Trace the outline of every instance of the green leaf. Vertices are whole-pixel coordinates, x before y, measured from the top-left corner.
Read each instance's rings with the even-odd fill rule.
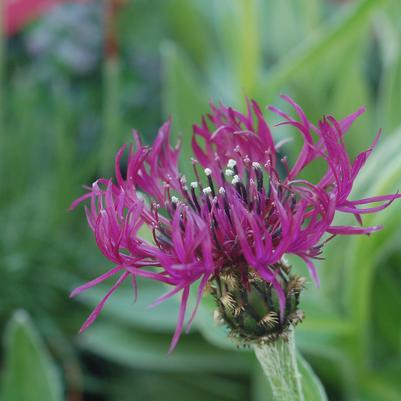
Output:
[[[379,95],[379,108],[381,124],[385,132],[389,133],[400,126],[399,111],[399,107],[401,99],[401,48],[399,39],[401,32],[401,28],[399,22],[399,17],[401,10],[400,4],[397,0],[389,3],[387,11],[379,16],[377,26],[381,26],[376,31],[381,49],[383,69],[381,76]]]
[[[223,57],[220,61],[224,66],[224,71],[218,71],[224,75],[220,78],[230,78],[227,82],[231,82],[224,89],[230,91],[234,102],[244,95],[253,96],[253,93],[259,83],[262,55],[262,47],[259,45],[261,36],[259,27],[262,21],[259,8],[259,2],[256,0],[239,0],[235,2],[228,0],[221,0],[213,3],[215,22],[215,28],[218,36],[218,40]]]
[[[25,311],[17,311],[10,322],[6,331],[5,344],[6,348],[5,367],[5,371],[2,392],[2,399],[6,401],[60,401],[63,399],[60,378],[48,352],[28,316]]]
[[[378,370],[368,373],[364,378],[360,390],[360,400],[367,401],[399,401],[401,392],[401,385],[400,381],[401,373],[400,362],[398,361],[390,365],[382,367]]]
[[[400,295],[401,291],[401,271],[400,258],[396,252],[394,255],[380,263],[380,267],[377,271],[375,277],[372,290],[373,294],[380,294],[380,296],[375,296],[371,306],[372,314],[372,329],[375,340],[372,342],[371,346],[376,352],[377,359],[381,360],[385,357],[389,358],[395,355],[400,355],[401,347],[401,314],[399,313],[401,309],[401,299]]]
[[[103,121],[103,130],[100,144],[98,164],[103,174],[109,174],[114,156],[118,149],[123,143],[123,136],[120,111],[121,107],[120,102],[120,94],[121,90],[120,77],[120,62],[115,58],[108,58],[103,66],[103,111],[102,115]]]
[[[299,44],[300,38],[307,37],[319,23],[320,5],[318,0],[304,0],[302,3],[296,0],[282,0],[278,1],[272,0],[259,1],[260,14],[264,21],[261,27],[262,33],[261,38],[263,41],[263,48],[267,50],[272,58],[279,58],[285,55]],[[283,23],[283,16],[285,16],[285,23]]]
[[[390,132],[400,126],[399,111],[399,107],[401,99],[400,91],[401,89],[401,50],[398,55],[392,63],[386,67],[383,77],[381,97],[381,105],[380,109],[381,115],[381,121],[383,121],[384,127],[387,132]]]
[[[100,393],[110,401],[133,401],[132,394],[132,389],[135,388],[135,400],[160,401],[190,401],[242,401],[247,399],[247,381],[240,377],[225,377],[209,373],[195,372],[174,372],[170,373],[164,372],[161,373],[157,372],[137,371],[133,375],[129,370],[128,373],[104,384],[104,390]]]
[[[399,249],[399,244],[397,240],[401,222],[401,215],[398,208],[399,202],[398,200],[386,210],[374,215],[367,215],[364,220],[364,225],[384,225],[383,230],[369,237],[363,236],[354,237],[349,242],[345,264],[347,268],[347,278],[344,304],[356,331],[355,343],[351,351],[360,362],[366,361],[366,355],[370,349],[369,342],[371,311],[370,305],[373,301],[372,286],[375,270],[384,255],[390,251]],[[382,144],[381,148],[369,163],[372,169],[367,169],[361,173],[361,181],[369,181],[375,184],[372,188],[366,191],[365,195],[392,193],[398,188],[401,177],[401,158],[390,156],[397,153],[391,146],[401,140],[401,131],[399,131]],[[376,180],[377,172],[372,166],[384,166],[380,172],[380,180]]]
[[[305,400],[312,401],[328,401],[328,399],[324,389],[319,379],[316,375],[307,361],[298,353],[297,359],[300,372],[302,376],[302,384],[305,397]]]
[[[115,323],[104,323],[98,322],[78,338],[83,348],[123,365],[139,369],[159,371],[176,371],[195,372],[199,371],[220,372],[231,374],[242,374],[248,372],[251,367],[251,360],[248,353],[230,352],[216,348],[202,340],[200,336],[195,334],[183,335],[175,350],[169,356],[167,353],[172,335],[168,335],[131,329],[119,325]]]
[[[210,17],[207,19],[208,11],[201,10],[205,5],[194,0],[167,0],[169,10],[166,14],[166,18],[170,26],[173,38],[191,59],[198,65],[206,66],[209,61],[209,55],[211,51],[213,41]]]
[[[163,284],[140,278],[137,279],[138,289],[138,299],[134,303],[134,294],[132,288],[125,284],[117,291],[113,295],[105,305],[99,320],[103,320],[102,316],[107,317],[125,324],[143,329],[147,329],[158,332],[170,332],[174,331],[179,305],[175,298],[170,299],[153,308],[148,308],[149,305],[162,295],[168,291]],[[96,306],[104,296],[109,288],[107,285],[99,285],[81,294],[77,299],[83,302],[92,308]]]
[[[373,141],[377,131],[373,123],[374,109],[370,94],[371,89],[363,71],[363,63],[366,63],[362,52],[366,52],[367,42],[366,36],[361,35],[362,37],[357,36],[355,39],[348,38],[350,44],[337,56],[341,59],[336,64],[335,76],[332,83],[332,90],[327,100],[327,112],[334,113],[339,119],[359,109],[362,105],[366,107],[366,112],[355,122],[347,135],[347,149],[350,155],[357,154],[363,150],[367,149]],[[345,92],[349,96],[344,96]]]
[[[192,153],[190,140],[192,131],[192,125],[197,122],[200,122],[201,114],[208,109],[208,98],[205,91],[199,76],[194,67],[181,51],[177,48],[173,42],[167,41],[163,45],[161,50],[162,54],[162,63],[164,71],[164,82],[162,96],[162,100],[164,117],[173,116],[173,139],[177,140],[181,137],[183,141],[181,157],[182,167],[186,174],[192,175],[190,160]]]
[[[297,327],[297,334],[306,337],[304,340],[312,346],[317,345],[316,340],[318,339],[311,339],[311,336],[316,335],[316,337],[320,337],[320,343],[324,343],[329,339],[338,340],[347,336],[351,333],[351,326],[340,314],[334,306],[334,302],[323,294],[320,288],[314,288],[312,283],[302,295],[301,308],[305,313],[305,319],[299,327]]]
[[[322,29],[317,31],[304,43],[284,57],[275,65],[269,70],[265,80],[266,84],[261,87],[260,97],[271,93],[275,94],[279,89],[300,71],[322,62],[325,56],[332,51],[335,46],[348,43],[351,35],[354,35],[363,28],[368,21],[371,11],[382,4],[385,0],[380,1],[372,0],[362,0],[357,4],[352,6],[344,16],[334,24],[326,26]]]

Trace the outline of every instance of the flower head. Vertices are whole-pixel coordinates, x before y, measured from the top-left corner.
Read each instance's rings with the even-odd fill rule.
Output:
[[[87,218],[101,252],[117,267],[73,291],[73,296],[117,274],[119,278],[85,323],[83,330],[92,323],[113,291],[130,276],[134,286],[138,275],[165,283],[173,288],[154,303],[157,304],[176,294],[181,293],[178,321],[171,348],[175,348],[184,324],[190,288],[195,282],[199,282],[196,306],[189,319],[189,327],[206,288],[216,297],[220,312],[231,329],[251,338],[268,334],[278,325],[283,329],[300,318],[297,308],[299,295],[304,283],[303,279],[290,274],[290,269],[283,261],[286,254],[296,255],[304,261],[317,284],[318,278],[313,261],[319,258],[324,244],[335,235],[366,234],[379,230],[380,226],[362,227],[362,214],[380,211],[399,195],[385,195],[356,200],[349,200],[354,181],[377,142],[378,136],[370,148],[351,161],[344,145],[343,137],[363,109],[339,121],[330,116],[323,118],[316,126],[309,122],[301,108],[287,96],[282,97],[295,108],[297,119],[275,108],[269,108],[284,119],[279,125],[294,126],[303,138],[303,146],[296,160],[292,164],[281,154],[283,141],[275,142],[272,132],[256,102],[248,102],[247,114],[243,114],[229,107],[212,105],[211,113],[193,128],[192,146],[195,158],[191,161],[195,179],[191,183],[179,172],[179,147],[170,147],[171,120],[162,125],[152,147],[144,146],[134,131],[134,144],[128,149],[128,164],[125,176],[121,171],[120,162],[127,148],[123,146],[117,154],[115,162],[116,180],[98,179],[89,192],[74,202],[72,207],[89,198],[90,206],[86,210]],[[324,160],[326,167],[319,182],[313,183],[299,177],[303,170],[316,159]],[[350,213],[356,217],[356,226],[334,226],[333,220],[337,212]],[[153,232],[153,242],[140,237],[138,231],[145,225]],[[251,298],[258,293],[266,300],[260,305]],[[253,320],[244,324],[243,311],[251,315]],[[374,202],[382,202],[379,206],[363,207]]]

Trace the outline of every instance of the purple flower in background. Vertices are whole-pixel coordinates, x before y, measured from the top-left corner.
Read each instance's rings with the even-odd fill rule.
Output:
[[[296,288],[283,276],[283,259],[286,254],[296,255],[304,261],[317,284],[318,278],[313,262],[320,257],[324,243],[335,235],[366,234],[379,230],[380,226],[362,227],[362,215],[385,209],[398,195],[385,195],[356,200],[349,199],[354,181],[376,144],[379,134],[370,148],[351,161],[342,138],[363,109],[339,121],[330,116],[323,118],[316,126],[309,122],[301,108],[287,96],[282,97],[295,108],[297,119],[273,107],[269,108],[284,119],[279,125],[294,126],[303,138],[303,147],[294,163],[288,162],[281,149],[285,141],[275,142],[272,132],[256,102],[248,102],[247,114],[243,114],[229,107],[212,105],[211,113],[193,128],[194,134],[192,138],[194,181],[188,182],[178,169],[179,149],[169,146],[171,121],[166,122],[161,128],[152,146],[143,146],[134,131],[134,144],[128,150],[128,166],[125,176],[121,171],[120,162],[127,148],[123,146],[117,154],[115,162],[116,180],[98,179],[87,194],[76,200],[72,207],[89,198],[90,204],[86,211],[88,221],[101,251],[116,267],[72,292],[73,296],[115,275],[119,278],[84,324],[82,330],[86,329],[96,318],[107,300],[124,280],[130,278],[135,289],[138,276],[160,281],[173,288],[155,302],[154,306],[180,292],[181,298],[177,326],[170,349],[174,349],[183,328],[191,285],[198,282],[197,301],[188,322],[189,329],[202,296],[210,283],[217,280],[220,290],[219,303],[232,309],[231,324],[243,312],[250,291],[262,291],[259,283],[268,284],[266,291],[274,292],[277,302],[277,315],[272,304],[268,314],[260,317],[259,323],[270,326],[282,320],[288,310],[288,294]],[[299,177],[304,169],[318,158],[325,162],[325,170],[316,184]],[[241,301],[234,300],[235,290],[222,292],[219,278],[229,274],[240,282]],[[332,223],[337,212],[353,214],[356,219],[356,226],[337,226]],[[153,241],[149,242],[137,233],[145,225],[153,234]],[[382,202],[379,206],[365,207],[373,202]]]

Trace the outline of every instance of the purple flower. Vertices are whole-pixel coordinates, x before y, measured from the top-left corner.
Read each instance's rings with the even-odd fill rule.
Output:
[[[399,194],[385,195],[356,200],[349,200],[354,181],[376,144],[379,134],[370,148],[351,161],[345,148],[343,137],[363,109],[339,121],[330,116],[324,117],[316,126],[309,122],[301,108],[287,96],[282,97],[295,108],[297,119],[273,107],[269,108],[284,119],[279,125],[294,126],[303,138],[303,146],[295,162],[290,164],[282,153],[283,140],[277,142],[273,139],[272,132],[256,102],[248,102],[246,115],[228,107],[211,105],[212,111],[200,124],[193,127],[192,145],[195,158],[191,161],[196,179],[189,183],[178,169],[179,149],[170,147],[171,120],[161,127],[152,147],[144,146],[134,131],[134,144],[128,150],[128,165],[125,177],[121,171],[120,162],[127,148],[123,146],[117,154],[115,162],[116,180],[98,179],[87,194],[73,202],[72,207],[90,198],[90,206],[85,209],[89,225],[94,233],[99,249],[116,266],[104,274],[73,291],[72,297],[112,276],[118,276],[117,281],[85,322],[81,330],[85,330],[97,317],[105,302],[124,280],[130,278],[136,292],[136,277],[144,277],[163,282],[173,288],[155,301],[154,306],[178,293],[182,293],[178,321],[170,350],[175,347],[184,325],[190,288],[195,282],[199,282],[196,306],[187,322],[190,327],[207,284],[229,270],[240,277],[243,287],[249,290],[249,271],[274,289],[278,300],[280,317],[285,313],[286,295],[277,267],[286,254],[298,255],[306,264],[317,285],[318,277],[312,260],[320,258],[323,244],[336,235],[369,234],[380,229],[380,226],[362,227],[362,215],[385,209]],[[299,177],[304,169],[317,159],[323,160],[326,166],[321,178],[316,184]],[[350,213],[356,217],[356,226],[334,226],[333,220],[337,212]],[[153,234],[153,241],[149,242],[137,233],[145,225]],[[382,202],[379,206],[363,206],[374,202]],[[231,303],[229,294],[226,302]]]

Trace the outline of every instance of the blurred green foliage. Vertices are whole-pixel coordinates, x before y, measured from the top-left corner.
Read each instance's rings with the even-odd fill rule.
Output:
[[[105,58],[98,38],[104,37],[102,2],[93,2],[85,12],[77,5],[66,5],[45,15],[18,35],[1,41],[0,152],[1,189],[0,194],[0,326],[6,329],[2,355],[3,377],[0,393],[3,401],[59,400],[134,401],[202,400],[213,401],[269,400],[271,396],[252,354],[244,350],[238,350],[227,340],[223,329],[213,324],[211,301],[205,298],[190,335],[184,336],[172,356],[166,355],[177,313],[177,301],[173,299],[151,311],[145,307],[163,291],[163,287],[141,280],[138,303],[134,305],[132,290],[124,287],[112,297],[98,321],[84,335],[77,335],[79,325],[107,288],[100,286],[71,301],[67,294],[76,285],[105,271],[107,263],[97,250],[84,220],[84,211],[66,212],[71,201],[81,193],[80,185],[89,184],[100,175],[112,176],[114,151],[130,138],[130,129],[138,128],[149,143],[163,120],[172,114],[176,139],[183,138],[182,169],[188,169],[191,125],[199,120],[212,98],[243,108],[246,95],[263,103],[277,102],[280,91],[293,96],[313,120],[329,112],[341,117],[366,104],[368,112],[355,124],[346,140],[352,155],[370,145],[379,126],[385,129],[381,142],[359,180],[356,196],[397,191],[401,178],[401,3],[397,0],[330,1],[326,0],[134,0],[126,2],[118,16],[119,57]],[[326,260],[318,264],[323,288],[315,289],[311,283],[302,301],[307,320],[296,330],[299,347],[322,381],[331,401],[399,401],[401,392],[401,287],[400,218],[399,205],[395,204],[383,213],[365,219],[366,224],[384,224],[385,230],[370,237],[335,239],[326,247]],[[302,370],[310,386],[308,401],[319,400],[308,365],[302,361]],[[35,322],[36,330],[27,316],[27,311]],[[293,134],[281,128],[281,136]],[[295,142],[285,150],[291,154]],[[293,264],[305,274],[305,267]]]

